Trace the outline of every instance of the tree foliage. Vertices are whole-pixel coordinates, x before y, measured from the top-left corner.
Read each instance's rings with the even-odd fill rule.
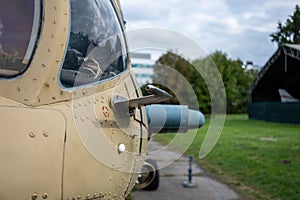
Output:
[[[287,43],[290,44],[300,44],[300,9],[299,5],[296,5],[293,15],[290,15],[289,17],[283,25],[283,23],[279,21],[278,24],[277,28],[278,30],[270,35],[271,36],[271,40],[272,42],[276,42],[279,45]]]
[[[213,73],[210,72],[213,67],[217,66],[223,80],[226,92],[227,104],[227,112],[232,113],[243,113],[247,111],[248,94],[250,86],[257,72],[256,70],[247,70],[243,68],[243,64],[241,60],[235,60],[229,59],[227,55],[219,51],[216,51],[206,58],[198,59],[190,62],[179,56],[171,52],[168,52],[159,58],[155,67],[154,68],[155,73],[154,82],[167,87],[163,88],[170,91],[175,90],[187,99],[185,103],[190,106],[192,105],[193,99],[188,99],[189,97],[185,84],[181,83],[182,78],[179,76],[183,76],[188,82],[196,96],[199,108],[203,113],[211,113],[211,96],[214,96],[215,99],[222,98],[222,94],[218,88],[214,88],[213,90],[208,90],[208,84],[211,87],[219,87]],[[175,96],[170,103],[177,104],[183,102],[175,98],[179,95],[175,95]],[[171,70],[167,68],[173,68],[177,73],[170,73]],[[201,75],[196,68],[201,69]],[[205,73],[206,79],[201,76]]]
[[[189,84],[190,80],[192,80],[195,73],[195,69],[193,68],[192,64],[180,56],[171,52],[168,52],[162,56],[161,56],[154,67],[154,83],[158,84],[158,86],[167,91],[173,95],[173,97],[170,101],[165,103],[178,104],[185,104],[191,107],[195,106],[193,102],[198,101],[195,99],[193,99],[191,92],[187,87]]]
[[[217,51],[210,56],[214,62],[219,70],[223,80],[226,92],[227,100],[227,112],[232,113],[244,113],[247,111],[248,95],[250,87],[252,83],[253,79],[252,73],[243,67],[243,62],[240,60],[233,60],[228,58],[227,54],[223,53],[219,51]]]

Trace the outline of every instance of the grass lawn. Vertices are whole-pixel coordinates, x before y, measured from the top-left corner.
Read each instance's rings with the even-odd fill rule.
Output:
[[[300,125],[279,124],[248,120],[247,115],[227,115],[225,125],[222,134],[218,142],[210,154],[202,160],[197,159],[201,165],[209,175],[214,176],[230,185],[240,192],[245,199],[285,199],[287,200],[300,199]],[[185,154],[192,155],[197,158],[205,134],[210,120],[206,120],[206,125],[199,130],[194,141]],[[169,142],[174,136],[170,134],[156,135],[155,139],[165,143]],[[182,140],[184,140],[185,135],[182,135]]]

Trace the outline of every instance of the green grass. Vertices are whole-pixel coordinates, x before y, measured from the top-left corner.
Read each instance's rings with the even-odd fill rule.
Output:
[[[279,124],[248,120],[247,115],[227,115],[225,125],[222,134],[217,144],[207,157],[198,161],[208,174],[214,176],[230,185],[240,192],[245,199],[280,199],[295,200],[300,198],[300,125]],[[192,144],[186,152],[186,154],[193,155],[196,159],[209,123],[208,119],[206,125],[199,130]],[[175,136],[170,134],[154,136],[156,139],[164,143],[168,143]],[[275,141],[262,140],[262,138],[269,138]],[[182,135],[182,142],[186,136]]]

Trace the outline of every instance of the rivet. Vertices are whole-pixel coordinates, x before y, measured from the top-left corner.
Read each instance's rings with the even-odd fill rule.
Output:
[[[97,193],[94,193],[94,198],[98,197],[97,196]]]
[[[44,137],[48,137],[49,135],[50,134],[46,131],[44,131],[43,134]]]
[[[82,194],[78,195],[78,199],[81,199],[82,195],[80,195]]]
[[[48,194],[47,193],[43,193],[42,197],[43,199],[47,199],[48,198]]]
[[[29,136],[32,138],[36,137],[34,136],[36,135],[32,132],[29,132]]]
[[[86,196],[86,198],[87,200],[90,196],[88,193]]]
[[[32,200],[36,200],[38,197],[37,193],[33,193],[31,197]]]

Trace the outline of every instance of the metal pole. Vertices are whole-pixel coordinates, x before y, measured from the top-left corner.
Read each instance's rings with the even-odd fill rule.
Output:
[[[191,156],[189,156],[189,161],[188,176],[188,181],[185,181],[182,183],[183,187],[188,188],[193,188],[197,187],[197,184],[192,182],[192,165],[193,157]]]

